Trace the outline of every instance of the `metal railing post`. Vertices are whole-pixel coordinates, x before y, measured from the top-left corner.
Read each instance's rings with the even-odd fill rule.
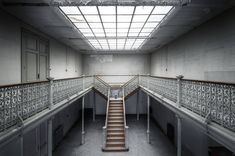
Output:
[[[139,98],[139,94],[140,96],[139,91],[137,91],[137,97],[136,110],[137,116],[137,120],[139,120],[139,100],[140,102]]]
[[[104,125],[103,130],[103,137],[102,141],[103,139],[102,144],[102,148],[105,149],[106,141],[106,135],[107,131],[106,133],[106,127]]]
[[[82,126],[81,139],[81,144],[84,144],[85,142],[85,133],[84,120],[84,116],[85,102],[85,96],[83,96],[82,99]]]
[[[126,149],[129,149],[129,127],[127,126],[125,126],[125,145]]]
[[[49,84],[50,82],[49,88],[50,86],[49,91],[49,109],[52,109],[53,105],[53,82],[54,78],[50,77],[48,78],[46,78],[50,81]]]
[[[85,89],[85,75],[82,75],[82,88],[84,92]]]
[[[147,111],[147,142],[150,143],[150,97],[151,96],[147,95],[147,108],[148,106]]]
[[[148,74],[147,79],[147,89],[149,89],[149,84],[150,78],[150,74]]]
[[[93,104],[93,121],[95,121],[96,115],[96,94],[94,90],[93,93],[93,101],[94,99]]]
[[[181,127],[182,129],[181,125],[182,127],[181,119],[179,115],[176,115],[177,121],[177,156],[181,156]]]
[[[182,77],[184,76],[180,75],[176,77],[177,79],[178,84],[177,87],[177,102],[176,103],[178,107],[181,107],[181,103],[182,91],[181,80],[184,78]]]

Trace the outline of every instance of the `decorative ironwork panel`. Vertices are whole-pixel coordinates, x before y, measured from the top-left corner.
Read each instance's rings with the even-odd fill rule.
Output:
[[[85,77],[84,82],[84,87],[87,88],[92,87],[93,86],[94,78],[95,77],[90,76],[89,77]]]
[[[45,82],[46,83],[41,83],[29,84],[12,86],[8,87],[0,88],[0,132],[1,132],[15,125],[19,122],[20,118],[24,120],[38,113],[47,108],[48,108],[49,104],[49,83]]]
[[[159,94],[175,102],[177,101],[177,80],[171,79],[166,79],[151,77],[150,76],[148,82],[149,84],[149,88],[150,90]]]
[[[139,80],[140,85],[146,88],[148,87],[148,77],[146,76],[141,76],[140,75]]]
[[[82,78],[79,78],[75,79],[61,80],[57,80],[53,82],[53,103],[56,104],[66,99],[67,99],[73,95],[74,95],[82,91],[83,89],[83,80]]]
[[[224,127],[234,131],[235,130],[234,125],[234,119],[235,121],[234,114],[235,110],[234,109],[234,101],[235,97],[234,92],[234,86],[225,84],[211,83],[209,82],[191,81],[182,80],[182,99],[180,100],[182,105],[183,106],[188,109],[198,114],[203,117],[209,116],[211,120],[212,121],[217,123]]]

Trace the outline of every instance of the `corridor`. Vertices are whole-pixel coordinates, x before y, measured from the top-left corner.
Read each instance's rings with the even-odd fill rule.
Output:
[[[59,145],[54,152],[52,156],[96,156],[145,156],[143,155],[150,156],[176,156],[176,150],[172,144],[163,133],[151,119],[151,144],[147,143],[146,130],[146,116],[141,116],[139,121],[137,121],[135,116],[127,116],[127,123],[129,126],[129,146],[130,150],[127,152],[119,152],[121,153],[113,152],[109,152],[105,153],[101,151],[102,143],[102,127],[104,124],[104,117],[98,117],[94,123],[91,119],[87,119],[85,123],[86,134],[85,135],[85,143],[80,147],[81,139],[81,123],[77,123],[65,137],[63,141]]]

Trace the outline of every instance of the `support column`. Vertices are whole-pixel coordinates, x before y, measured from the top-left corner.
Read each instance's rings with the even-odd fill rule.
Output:
[[[52,135],[53,130],[52,125],[52,119],[50,118],[47,123],[47,138],[48,152],[48,156],[52,156],[52,150],[53,152],[52,145],[53,143],[52,138],[53,140]]]
[[[23,143],[23,133],[21,133],[20,138],[20,156],[24,156]]]
[[[147,140],[149,144],[150,142],[150,97],[151,96],[147,95]]]
[[[177,156],[181,156],[181,134],[182,128],[181,130],[182,126],[181,128],[182,125],[180,116],[176,115],[177,119]]]
[[[136,108],[137,120],[139,120],[139,100],[140,102],[139,98],[139,94],[140,96],[139,91],[137,91],[137,101]]]
[[[93,104],[93,121],[95,121],[96,113],[96,94],[94,90],[93,93],[93,101],[94,99]]]
[[[84,125],[84,111],[85,107],[85,103],[84,99],[85,101],[85,96],[83,96],[82,99],[82,126],[81,139],[81,144],[84,144],[85,140],[85,131],[84,128],[85,130]]]

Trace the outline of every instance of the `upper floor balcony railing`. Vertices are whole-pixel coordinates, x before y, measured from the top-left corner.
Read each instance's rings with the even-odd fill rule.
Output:
[[[142,75],[140,78],[139,85],[148,89],[153,92],[158,94],[165,98],[170,100],[177,104],[178,107],[183,107],[200,116],[204,118],[209,121],[219,124],[219,125],[232,131],[235,131],[235,84],[216,82],[203,81],[191,80],[182,79],[182,77],[174,78],[155,77],[151,76]]]
[[[235,132],[235,84],[193,80],[189,80],[178,78],[169,78],[142,75],[138,76],[126,76],[130,79],[131,78],[133,79],[124,85],[124,96],[126,96],[139,87],[145,88],[175,103],[178,108],[182,107],[208,120],[234,132]],[[95,76],[85,76],[83,77],[73,78],[30,83],[26,83],[2,86],[0,86],[0,132],[2,132],[21,123],[25,120],[44,110],[49,109],[55,105],[69,99],[72,96],[78,94],[84,90],[93,87],[99,91],[107,97],[109,92],[110,86],[99,78]]]
[[[67,100],[72,96],[78,94],[84,90],[89,88],[93,86],[93,76],[85,76],[83,77],[72,78],[66,79],[52,80],[48,81],[27,83],[16,84],[10,85],[0,86],[0,132],[7,130],[12,127],[16,126],[23,123],[23,121],[29,118],[46,109],[51,109],[55,105],[63,101],[63,100]]]

